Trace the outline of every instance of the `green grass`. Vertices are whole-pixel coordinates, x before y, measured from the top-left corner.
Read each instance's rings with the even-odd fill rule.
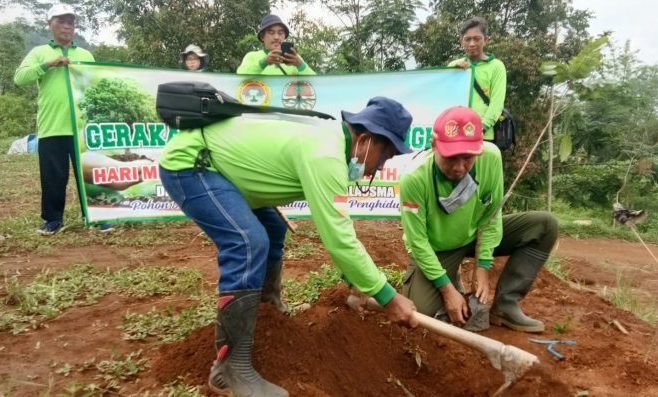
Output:
[[[198,295],[203,293],[202,282],[203,284],[203,276],[201,272],[197,270],[187,268],[169,267],[158,267],[146,266],[130,270],[122,270],[113,274],[112,281],[115,290],[121,294],[139,297],[162,295],[183,294],[188,293],[194,295]]]
[[[553,325],[553,331],[559,334],[565,334],[571,330],[572,328],[572,319],[573,318],[569,317],[564,320],[565,321],[557,322]]]
[[[637,238],[630,228],[626,226],[612,223],[612,208],[607,211],[599,208],[587,209],[574,209],[564,202],[557,200],[554,206],[553,211],[560,223],[560,233],[574,238],[611,238],[637,242]],[[658,228],[649,228],[644,232],[639,233],[645,242],[658,243]],[[574,223],[581,220],[591,221],[591,225],[585,225]]]
[[[545,268],[550,272],[560,279],[566,282],[569,278],[569,275],[568,271],[564,265],[561,258],[554,256],[550,256],[545,265]]]
[[[41,195],[38,165],[38,156],[34,154],[7,155],[6,150],[14,138],[0,139],[0,167],[2,174],[0,181],[0,206],[4,210],[0,219],[0,236],[2,240],[0,247],[0,256],[8,254],[31,253],[46,255],[60,247],[109,246],[150,247],[181,243],[181,228],[188,226],[190,221],[144,222],[126,223],[110,234],[103,234],[91,229],[86,229],[83,223],[75,185],[75,180],[71,174],[67,191],[67,199],[65,215],[66,231],[53,236],[45,237],[37,234],[36,230],[43,222],[40,217],[40,199]],[[189,238],[193,239],[194,235],[190,233]]]
[[[143,351],[139,350],[130,353],[123,358],[113,354],[110,360],[104,360],[97,363],[95,367],[99,374],[97,377],[108,383],[129,380],[135,378],[137,374],[147,367],[147,359],[141,356]]]
[[[285,299],[293,312],[302,305],[306,303],[312,303],[316,301],[324,290],[331,288],[339,283],[342,279],[336,267],[325,264],[317,272],[313,271],[308,274],[308,278],[304,281],[300,281],[295,279],[286,279],[282,282],[285,295]]]
[[[83,372],[92,370],[96,372],[97,383],[90,383],[86,384],[78,381],[69,384],[64,388],[63,393],[57,393],[56,396],[85,397],[112,395],[117,395],[120,390],[120,383],[135,379],[140,372],[147,368],[148,364],[148,360],[142,356],[142,350],[129,353],[123,357],[115,353],[113,353],[110,359],[96,362],[95,358],[87,361],[81,365],[76,367],[66,364],[54,371],[63,376],[68,376],[72,371]],[[46,395],[51,395],[49,391]]]
[[[157,338],[160,342],[167,343],[182,339],[198,328],[205,326],[214,321],[217,311],[216,307],[217,300],[216,296],[208,294],[202,297],[199,303],[191,307],[178,312],[170,308],[163,311],[159,311],[154,309],[144,314],[130,313],[126,313],[121,327],[124,332],[123,338],[127,340],[142,340],[152,337]]]
[[[10,330],[14,334],[22,332],[29,328],[38,326],[43,320],[57,316],[66,309],[75,306],[88,305],[96,302],[98,298],[108,293],[110,285],[108,272],[97,269],[90,265],[75,265],[65,272],[55,273],[46,270],[37,275],[33,281],[27,285],[21,285],[16,276],[4,279],[4,288],[7,294],[4,300],[6,305],[15,307],[15,313],[4,309],[0,315],[0,331]]]
[[[1,143],[11,142],[14,138],[10,139],[0,141],[0,166],[3,176],[0,180],[0,206],[15,205],[19,204],[21,208],[23,207],[27,208],[31,207],[38,208],[40,200],[39,191],[38,155],[34,154],[21,154],[7,155],[6,152],[9,146],[9,143],[5,145]]]
[[[648,304],[640,300],[637,293],[634,290],[631,284],[624,279],[620,272],[617,272],[616,288],[606,291],[604,295],[608,299],[616,306],[632,313],[641,319],[653,325],[658,325],[658,300],[654,299],[653,304]]]
[[[318,299],[323,291],[337,285],[342,279],[338,269],[334,266],[323,264],[318,271],[314,271],[310,272],[306,280],[302,281],[291,279],[287,279],[283,281],[285,298],[290,307],[293,314],[304,304],[312,304]],[[388,266],[380,268],[385,274],[390,283],[396,288],[401,288],[404,272],[398,269],[393,264]]]
[[[284,259],[289,260],[298,260],[313,256],[319,253],[323,248],[321,242],[317,241],[319,236],[313,223],[309,221],[296,221],[297,230],[294,234],[289,232],[286,237],[285,247],[285,254]],[[309,239],[317,239],[314,241]]]
[[[67,228],[63,231],[52,236],[42,236],[36,233],[36,229],[40,226],[42,222],[38,215],[39,207],[36,203],[29,212],[0,218],[0,235],[5,238],[0,248],[0,255],[23,253],[34,253],[42,255],[50,254],[60,247],[77,247],[88,246],[95,247],[106,246],[139,247],[147,248],[180,244],[183,236],[191,241],[194,237],[193,233],[184,233],[181,229],[189,224],[189,221],[179,221],[136,223],[127,223],[119,225],[114,232],[105,234],[99,232],[95,229],[85,227],[79,214],[79,207],[75,205],[69,205],[65,212],[65,221]]]
[[[113,291],[122,295],[141,297],[161,295],[184,294],[199,295],[202,291],[202,282],[203,276],[198,270],[172,267],[145,267],[134,269],[124,269],[114,272],[97,268],[90,264],[77,264],[64,271],[56,272],[45,270],[36,275],[30,283],[21,284],[16,276],[5,277],[3,286],[6,294],[0,313],[0,331],[9,331],[14,334],[37,328],[45,321],[59,315],[68,308],[93,304],[101,297]]]

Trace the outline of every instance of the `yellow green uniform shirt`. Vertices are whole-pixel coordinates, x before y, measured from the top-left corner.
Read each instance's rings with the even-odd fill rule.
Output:
[[[246,115],[218,122],[204,128],[205,140],[210,151],[213,168],[235,184],[252,208],[279,206],[298,200],[307,200],[315,224],[322,241],[336,265],[348,281],[364,293],[374,297],[381,304],[387,304],[396,293],[358,240],[348,212],[347,180],[347,158],[346,151],[351,145],[351,140],[339,122],[292,116],[274,115]],[[193,168],[196,155],[205,145],[200,130],[181,131],[167,143],[160,159],[160,165],[171,172]]]
[[[472,171],[478,184],[476,193],[462,206],[453,213],[448,214],[440,208],[437,202],[437,195],[448,198],[456,183],[447,179],[440,171],[434,172],[432,167],[436,167],[433,152],[428,151],[425,158],[421,158],[416,169],[403,177],[400,184],[401,216],[405,244],[412,257],[426,276],[438,288],[442,287],[450,281],[435,252],[453,250],[467,245],[477,239],[478,230],[485,226],[503,198],[503,172],[501,154],[498,148],[492,143],[486,142],[484,152],[477,158]],[[493,251],[502,241],[502,216],[499,210],[488,226],[484,228],[480,237],[478,263],[480,267],[490,268],[493,258]],[[438,193],[432,180],[436,175]]]
[[[472,97],[472,109],[476,111],[481,117],[485,132],[484,139],[493,141],[494,137],[493,126],[499,119],[502,113],[506,96],[506,78],[507,78],[505,65],[491,54],[489,54],[487,60],[473,61],[466,57],[450,62],[449,66],[455,66],[462,61],[467,61],[473,69],[474,77],[484,92],[490,98],[490,104],[487,106],[484,101],[477,92],[473,88]]]
[[[280,65],[272,64],[268,64],[265,60],[269,52],[265,50],[261,50],[259,51],[253,51],[246,54],[237,70],[237,74],[262,75],[284,75],[279,66],[283,69],[287,75],[316,75],[316,73],[304,62],[298,67],[294,65],[278,64]]]
[[[56,67],[48,68],[46,63],[63,56],[67,57],[73,62],[81,61],[94,62],[94,57],[90,52],[73,44],[67,48],[62,47],[51,40],[49,44],[35,47],[26,56],[16,71],[14,77],[14,82],[19,86],[37,83],[39,91],[38,98],[38,113],[37,117],[38,137],[43,138],[58,136],[73,135],[73,131],[70,96],[68,84],[67,67]]]

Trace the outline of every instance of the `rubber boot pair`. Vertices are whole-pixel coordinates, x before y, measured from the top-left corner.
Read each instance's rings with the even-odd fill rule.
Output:
[[[212,366],[209,378],[209,388],[214,392],[220,395],[238,397],[285,397],[289,395],[286,390],[265,380],[252,366],[252,352],[255,328],[261,297],[261,290],[245,290],[228,293],[222,293],[219,299],[216,326],[216,341],[217,357]]]
[[[528,332],[543,332],[545,327],[543,322],[529,317],[522,312],[519,301],[527,295],[537,275],[548,258],[548,253],[531,247],[525,247],[516,251],[510,257],[501,275],[497,285],[495,298],[490,314],[490,323],[497,325],[503,325],[517,331]]]

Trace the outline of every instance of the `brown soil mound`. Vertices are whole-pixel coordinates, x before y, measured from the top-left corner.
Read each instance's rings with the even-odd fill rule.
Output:
[[[349,310],[344,303],[349,291],[343,286],[327,291],[312,308],[294,317],[282,315],[269,306],[263,305],[257,326],[254,365],[265,378],[286,388],[292,396],[318,397],[337,396],[489,396],[503,381],[502,374],[491,366],[485,356],[476,351],[421,329],[409,330],[389,323],[383,313],[369,313],[360,315]],[[538,338],[577,339],[577,346],[560,345],[556,348],[568,357],[563,361],[558,361],[548,354],[544,346],[528,342],[528,335],[496,327],[484,332],[484,335],[527,350],[540,357],[542,364],[532,369],[504,395],[509,396],[573,396],[580,390],[587,390],[597,396],[614,396],[629,395],[658,396],[658,374],[654,354],[647,354],[645,347],[652,339],[652,329],[632,316],[615,308],[593,294],[579,292],[565,288],[565,284],[547,272],[543,272],[532,294],[527,300],[534,314],[546,319],[550,330]],[[160,348],[150,372],[161,385],[182,376],[190,384],[205,384],[214,355],[214,325],[209,325],[195,332],[185,340]],[[566,335],[556,334],[549,325],[563,319],[567,312],[571,328]],[[632,329],[635,337],[623,335],[607,324],[614,317]],[[556,302],[563,307],[556,310]],[[419,368],[416,357],[422,361]]]

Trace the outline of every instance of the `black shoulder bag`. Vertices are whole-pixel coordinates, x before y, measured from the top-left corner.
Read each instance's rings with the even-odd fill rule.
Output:
[[[291,109],[280,107],[246,105],[241,103],[236,99],[204,82],[184,81],[164,83],[158,86],[156,105],[157,112],[164,122],[170,127],[183,130],[201,128],[218,121],[248,113],[282,113],[313,117],[318,117],[324,119],[336,119],[331,115],[315,111],[300,109]]]
[[[494,135],[494,139],[493,141],[500,150],[506,150],[512,147],[516,144],[516,129],[514,121],[511,114],[507,109],[503,109],[502,113],[498,121],[493,125]],[[481,87],[475,79],[474,81],[474,88],[487,106],[490,104],[490,98],[486,95]]]
[[[204,127],[218,121],[248,113],[280,113],[322,118],[323,119],[336,119],[331,115],[310,110],[263,106],[254,106],[242,104],[236,99],[216,89],[211,85],[204,82],[182,81],[165,83],[158,86],[156,102],[156,109],[158,114],[169,127],[181,130],[196,129],[200,128],[203,139],[205,143]],[[204,149],[200,150],[195,161],[195,168],[203,169],[210,166],[210,153],[206,144]]]

